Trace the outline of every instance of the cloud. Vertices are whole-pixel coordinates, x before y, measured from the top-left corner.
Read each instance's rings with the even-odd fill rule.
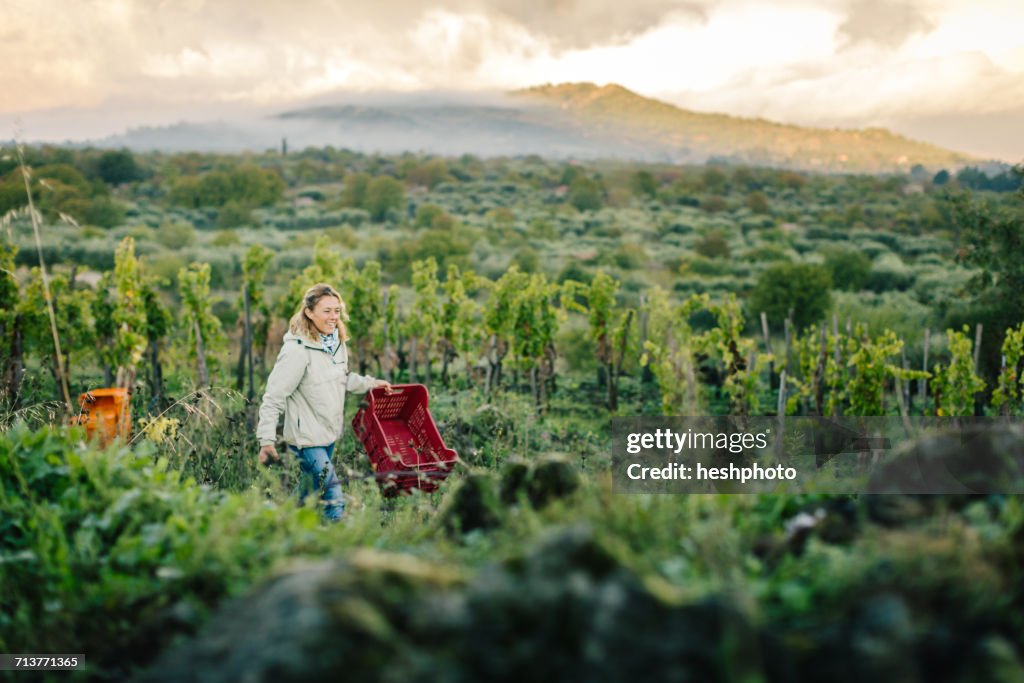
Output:
[[[133,105],[177,112],[208,112],[222,105],[286,106],[338,92],[512,89],[547,82],[574,81],[612,82],[701,111],[721,111],[817,125],[856,125],[945,112],[1007,112],[1024,106],[1024,52],[1018,35],[1024,12],[1020,0],[741,0],[523,0],[167,0],[0,0],[0,106],[0,113],[48,108]]]
[[[984,54],[976,52],[924,59],[904,60],[895,55],[867,60],[852,57],[831,68],[781,69],[775,72],[758,72],[710,91],[676,94],[672,99],[680,105],[707,111],[721,111],[817,126],[847,126],[882,125],[897,118],[922,117],[942,113],[951,115],[997,113],[1024,106],[1024,80],[1019,72],[1008,71],[994,64]],[[756,80],[758,88],[745,87],[743,83]]]
[[[543,37],[556,51],[621,44],[660,25],[670,16],[685,16],[691,19],[703,20],[707,17],[704,5],[697,2],[680,2],[676,0],[635,0],[627,2],[620,0],[493,0],[483,6],[486,10],[494,9],[501,15],[511,19],[535,36]]]
[[[928,32],[936,26],[922,5],[900,0],[853,0],[848,8],[845,19],[838,29],[838,35],[844,48],[854,47],[863,43],[872,43],[889,48],[897,48],[913,35]]]

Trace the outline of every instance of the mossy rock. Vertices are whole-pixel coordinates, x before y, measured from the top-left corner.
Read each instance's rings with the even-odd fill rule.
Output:
[[[501,491],[501,501],[507,505],[515,504],[523,495],[534,507],[542,508],[555,500],[567,497],[575,492],[581,485],[580,475],[575,465],[570,462],[568,458],[560,454],[547,454],[534,461],[516,460],[507,464],[502,474]]]
[[[894,454],[893,458],[874,471],[869,482],[868,489],[871,493],[958,494],[1024,493],[1024,427],[1017,425],[986,425],[976,424],[966,426],[957,432],[940,433],[917,440]]]
[[[449,535],[463,534],[476,530],[488,530],[498,527],[501,523],[503,510],[498,495],[496,482],[491,475],[474,473],[466,476],[449,496],[448,503],[440,515],[440,523]]]

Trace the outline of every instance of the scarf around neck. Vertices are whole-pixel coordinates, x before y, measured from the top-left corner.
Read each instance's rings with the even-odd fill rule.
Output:
[[[329,354],[333,355],[334,351],[338,344],[339,337],[338,330],[336,329],[329,335],[320,334],[321,342],[323,347]]]

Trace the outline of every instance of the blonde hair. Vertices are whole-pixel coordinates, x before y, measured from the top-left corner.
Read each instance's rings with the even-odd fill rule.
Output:
[[[320,342],[320,333],[310,318],[305,314],[306,310],[313,311],[321,299],[327,296],[336,297],[340,303],[341,310],[338,327],[339,339],[344,342],[349,339],[346,323],[349,319],[345,303],[340,294],[330,285],[323,283],[318,283],[309,288],[305,293],[298,309],[289,321],[289,330],[292,334],[304,337],[314,342]]]

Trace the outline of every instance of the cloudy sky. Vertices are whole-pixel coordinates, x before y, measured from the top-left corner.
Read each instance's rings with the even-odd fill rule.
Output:
[[[19,126],[23,136],[58,139],[120,132],[125,126],[218,116],[255,108],[276,108],[350,91],[500,91],[538,84],[572,81],[613,82],[687,108],[829,127],[881,125],[954,148],[1015,161],[1024,157],[1024,0],[376,0],[0,0],[0,126]]]

